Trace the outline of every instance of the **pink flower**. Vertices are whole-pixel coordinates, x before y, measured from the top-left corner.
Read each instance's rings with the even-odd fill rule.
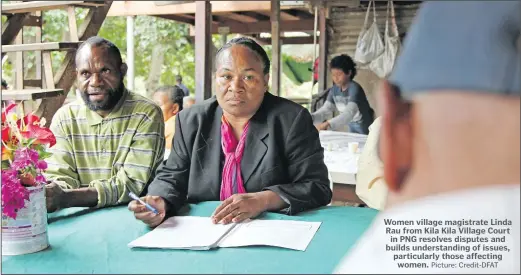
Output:
[[[36,168],[42,170],[46,170],[48,166],[46,161],[42,160],[38,160],[40,161],[37,161],[36,166]]]
[[[2,193],[1,197],[2,201],[3,214],[11,218],[16,219],[17,211],[25,206],[25,200],[29,200],[29,193],[26,188],[21,185],[20,181],[17,176],[17,170],[7,169],[9,170],[2,170],[2,185],[1,189]]]
[[[42,174],[38,174],[35,179],[35,181],[39,184],[44,184],[46,183],[46,179]]]

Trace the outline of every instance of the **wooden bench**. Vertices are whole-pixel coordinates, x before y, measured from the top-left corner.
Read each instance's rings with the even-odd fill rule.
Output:
[[[25,89],[23,90],[2,90],[1,92],[2,100],[18,100],[22,101],[27,100],[34,100],[46,98],[53,97],[64,94],[64,89]]]
[[[31,51],[46,51],[73,50],[77,49],[81,42],[46,42],[44,43],[38,43],[22,44],[6,45],[2,45],[1,49],[2,53],[10,52]]]

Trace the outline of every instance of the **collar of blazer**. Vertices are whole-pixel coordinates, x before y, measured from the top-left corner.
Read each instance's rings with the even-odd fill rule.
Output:
[[[267,120],[267,115],[273,102],[271,99],[274,96],[267,92],[260,107],[250,121],[249,131],[247,135],[246,145],[241,165],[244,183],[246,185],[251,176],[262,160],[267,150],[264,140],[269,135],[269,126]],[[215,99],[213,103],[216,108],[210,108],[214,114],[210,114],[206,117],[212,122],[207,128],[203,125],[201,133],[202,138],[205,144],[197,150],[198,161],[204,172],[211,170],[220,169],[221,153],[222,155],[220,126],[221,124],[221,118],[223,111]]]

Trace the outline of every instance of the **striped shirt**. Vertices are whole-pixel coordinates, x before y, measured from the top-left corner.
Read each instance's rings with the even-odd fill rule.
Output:
[[[98,201],[97,208],[130,201],[127,193],[131,191],[139,195],[143,190],[148,182],[152,180],[157,167],[163,159],[165,145],[163,116],[160,108],[151,101],[139,95],[126,91],[124,95],[108,116],[104,118],[87,108],[82,99],[77,100],[61,107],[53,117],[50,128],[56,137],[57,143],[49,150],[53,155],[47,160],[48,168],[45,173],[47,179],[55,182],[63,188],[70,189],[75,189],[83,187],[95,187],[98,194]]]

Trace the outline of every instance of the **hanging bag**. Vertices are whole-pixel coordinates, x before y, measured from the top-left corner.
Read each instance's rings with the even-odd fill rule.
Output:
[[[378,77],[382,78],[386,78],[391,72],[394,66],[400,47],[400,39],[395,18],[395,12],[394,8],[393,1],[389,1],[387,7],[387,14],[385,30],[384,36],[385,46],[383,53],[370,63],[369,67]],[[391,15],[391,31],[389,28],[389,10]],[[390,31],[393,33],[388,33]]]
[[[383,53],[384,49],[384,45],[380,34],[376,20],[375,4],[374,1],[370,1],[367,10],[363,27],[361,31],[358,39],[354,56],[354,60],[362,65],[367,65],[376,58]],[[371,4],[373,5],[373,22],[369,28],[367,28]]]

